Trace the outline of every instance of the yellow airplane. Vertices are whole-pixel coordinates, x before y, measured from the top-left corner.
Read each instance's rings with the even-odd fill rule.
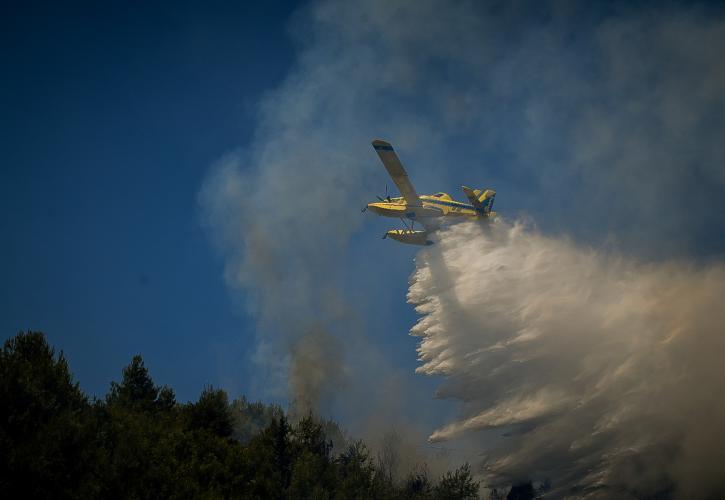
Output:
[[[429,233],[437,228],[442,218],[488,219],[496,215],[492,208],[496,192],[492,189],[480,190],[461,186],[471,204],[453,200],[447,193],[440,192],[432,195],[418,195],[410,181],[404,168],[390,143],[380,140],[374,140],[372,144],[386,169],[402,196],[392,198],[386,194],[385,198],[378,197],[379,201],[368,203],[361,211],[370,210],[379,215],[400,218],[406,228],[387,231],[383,239],[388,237],[403,243],[419,245],[430,245],[434,243],[428,239]],[[414,230],[415,222],[420,223],[425,230]],[[410,225],[406,224],[406,219],[410,221]]]

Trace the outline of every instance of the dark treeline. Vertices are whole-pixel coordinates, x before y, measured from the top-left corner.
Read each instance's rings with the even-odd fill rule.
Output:
[[[120,382],[113,382],[105,399],[90,399],[79,388],[62,353],[56,354],[41,332],[26,332],[5,342],[0,358],[0,498],[228,498],[263,499],[478,499],[478,485],[473,479],[468,464],[439,478],[430,478],[424,468],[397,481],[361,441],[348,441],[335,423],[307,416],[292,425],[281,408],[239,399],[230,402],[225,391],[206,387],[196,402],[179,404],[171,388],[156,386],[139,355],[123,370]]]

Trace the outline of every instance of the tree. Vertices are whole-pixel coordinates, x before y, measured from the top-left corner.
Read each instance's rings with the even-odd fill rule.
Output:
[[[190,424],[190,429],[202,429],[210,432],[215,435],[223,438],[227,438],[231,436],[233,432],[233,417],[230,408],[227,394],[224,390],[218,389],[209,386],[205,387],[197,403],[191,404],[188,409]]]
[[[532,500],[536,497],[536,493],[533,486],[531,482],[517,484],[512,487],[507,496],[507,500]]]
[[[478,499],[478,493],[479,483],[474,481],[472,477],[469,464],[466,463],[453,472],[447,472],[441,479],[439,483],[434,489],[435,499],[446,500]]]
[[[378,467],[383,476],[386,481],[392,484],[397,477],[398,469],[400,460],[399,451],[402,440],[398,432],[393,428],[383,435],[382,445],[378,454]]]
[[[167,410],[176,405],[173,390],[167,387],[157,387],[151,378],[141,356],[136,354],[129,365],[122,370],[122,380],[120,384],[115,381],[111,383],[111,389],[106,399],[109,405],[120,405],[130,409],[146,411]]]
[[[40,332],[26,332],[6,341],[0,355],[0,498],[235,498],[285,500],[290,498],[392,500],[477,499],[478,484],[473,481],[468,464],[442,477],[438,485],[432,484],[425,469],[410,473],[402,483],[398,483],[400,438],[394,431],[386,434],[376,462],[362,441],[349,442],[337,424],[308,415],[291,427],[280,407],[248,402],[243,397],[230,405],[226,391],[205,387],[197,402],[178,406],[171,388],[156,386],[139,355],[123,369],[121,382],[113,382],[106,398],[89,402],[72,376],[62,352],[57,356]],[[531,483],[512,488],[508,498],[531,498]]]
[[[5,342],[0,358],[0,498],[63,498],[81,496],[85,481],[93,470],[92,443],[85,424],[90,411],[90,405],[74,380],[62,351],[57,357],[41,332],[22,332]]]
[[[285,416],[281,414],[280,418],[273,418],[269,426],[251,440],[246,450],[251,468],[254,472],[245,485],[244,490],[245,494],[253,498],[278,499],[286,498],[291,480],[293,462],[295,458],[291,441],[291,430]]]
[[[373,494],[375,471],[370,454],[364,443],[358,440],[350,444],[345,451],[338,456],[335,461],[337,468],[337,490],[335,498],[344,499],[356,499],[375,498]]]
[[[96,432],[99,437],[101,475],[104,481],[101,496],[111,498],[144,498],[173,496],[186,487],[184,482],[176,481],[181,464],[188,459],[178,454],[176,449],[184,443],[183,431],[173,392],[170,388],[156,386],[150,376],[141,356],[136,355],[122,371],[121,383],[113,382],[104,404],[99,401],[94,408]]]
[[[325,459],[329,461],[332,444],[328,441],[321,424],[310,414],[298,422],[293,431],[293,436],[296,444],[302,450]]]
[[[241,443],[246,445],[253,437],[261,432],[268,427],[274,418],[278,418],[283,415],[283,411],[278,405],[267,405],[261,402],[249,402],[246,397],[242,396],[233,401],[230,406],[230,410],[232,414],[234,430],[234,438]]]
[[[295,448],[295,459],[293,465],[289,495],[293,498],[328,498],[333,487],[330,453],[333,445],[327,439],[321,424],[310,414],[298,422],[294,428],[292,435]]]
[[[423,500],[432,498],[433,489],[426,470],[421,470],[410,473],[403,484],[402,497],[408,500]]]

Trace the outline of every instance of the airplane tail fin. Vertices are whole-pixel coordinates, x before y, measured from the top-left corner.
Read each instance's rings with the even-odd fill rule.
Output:
[[[491,189],[482,190],[476,189],[472,189],[466,186],[462,186],[462,188],[469,200],[475,207],[482,210],[485,214],[489,214],[491,212],[496,192]]]

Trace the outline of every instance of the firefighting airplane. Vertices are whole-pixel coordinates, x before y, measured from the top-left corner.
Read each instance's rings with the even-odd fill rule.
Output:
[[[380,140],[374,140],[372,144],[386,169],[402,196],[392,198],[386,194],[385,198],[378,197],[379,201],[368,203],[361,211],[370,210],[379,215],[400,218],[406,228],[387,231],[383,239],[388,237],[403,243],[419,245],[430,245],[434,243],[428,239],[429,233],[437,228],[443,217],[477,219],[487,219],[496,215],[492,208],[496,192],[492,189],[480,190],[461,186],[471,204],[453,200],[448,194],[442,192],[431,195],[418,195],[410,181],[406,172],[390,143]],[[415,221],[423,226],[424,230],[414,230]],[[406,219],[410,220],[410,225],[406,224]]]

